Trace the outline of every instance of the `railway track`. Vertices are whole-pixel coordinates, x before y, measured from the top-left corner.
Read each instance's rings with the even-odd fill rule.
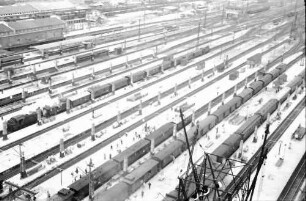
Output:
[[[88,150],[92,153],[86,154],[84,152],[76,158],[72,159],[74,161],[69,161],[65,164],[60,165],[58,168],[62,169],[66,169],[70,166],[69,164],[73,165],[75,163],[94,153],[98,150],[102,148],[107,145],[109,140],[114,138],[114,136],[113,136],[108,139],[93,147]],[[38,185],[48,179],[54,176],[58,173],[59,173],[58,170],[54,169],[49,172],[49,173],[45,174],[37,180],[29,183],[30,184],[25,185],[26,188],[32,188]],[[164,111],[164,109],[166,110],[181,101],[178,100],[173,103],[171,103],[163,108],[148,116],[145,121],[146,121],[154,117],[156,113],[158,114]],[[197,110],[195,116],[197,117],[199,116],[208,109],[208,103]],[[189,93],[188,93],[187,97],[191,96],[195,93],[199,92],[205,86],[203,86],[198,89]],[[130,128],[127,128],[115,135],[120,135],[119,137],[123,136],[126,132],[129,132]],[[221,100],[219,97],[223,96],[221,94],[220,96],[216,98],[211,102],[214,102],[213,105],[215,105],[221,102]],[[135,125],[129,126],[134,128],[143,124],[142,120],[141,120],[136,123],[137,125],[133,124]],[[225,92],[227,94],[226,97],[230,96],[233,91],[234,90],[230,89]],[[240,88],[244,86],[244,81],[242,81],[238,84],[239,88]],[[249,79],[251,77],[255,78],[255,73],[251,74],[253,75],[248,76]],[[216,82],[218,78],[217,79],[210,81],[212,82]],[[215,103],[214,100],[218,100],[218,102],[216,101]],[[209,85],[209,83],[208,83],[204,85]],[[169,92],[170,95],[173,92]],[[181,98],[183,99],[187,96],[183,97]],[[227,92],[231,91],[231,93]]]
[[[114,75],[111,75],[106,78],[99,78],[92,81],[90,83],[82,84],[72,89],[68,90],[61,94],[65,94],[76,90],[81,88],[86,87],[93,84],[98,83],[108,78],[110,78],[118,75],[116,74],[112,74]],[[1,111],[0,112],[2,116],[6,115],[13,112],[17,111],[21,109],[25,103],[23,103],[19,105],[21,106],[16,105],[12,109],[9,105],[9,109],[5,109]],[[127,69],[120,73],[125,73],[135,69],[140,68],[153,62],[155,62],[158,60],[154,60],[152,61],[147,63],[143,65],[140,65],[131,69],[132,68]],[[53,85],[53,87],[52,89],[60,87],[66,85],[71,84],[71,79],[70,81],[62,83],[58,83],[57,85]],[[82,77],[77,78],[75,81],[77,82],[83,80],[88,79],[92,76],[90,75],[89,74]],[[46,88],[38,90],[38,93],[34,93],[30,96],[29,97],[42,93],[46,92],[48,89],[48,87],[46,87]],[[97,72],[95,72],[95,75],[106,73],[110,70],[107,69],[104,69]],[[208,43],[221,38],[224,37],[228,36],[226,35],[225,35],[209,41],[199,44],[200,45],[204,45],[202,44]],[[189,41],[188,41],[181,44],[174,47],[176,47],[189,43]],[[49,95],[53,98],[56,96],[60,95],[58,94],[51,94],[53,95]],[[123,66],[119,65],[121,66],[114,67],[114,69],[120,68]],[[184,51],[186,50],[181,50],[183,51],[177,52],[179,53]],[[22,102],[20,101],[19,101],[20,103]],[[165,52],[160,52],[163,53]],[[27,103],[30,104],[32,103]]]
[[[266,147],[268,152],[270,151],[280,138],[286,130],[288,128],[298,115],[305,107],[305,96],[294,109],[290,113],[274,132],[268,137]],[[248,163],[253,165],[251,166],[247,166],[243,167],[241,171],[237,174],[236,179],[237,177],[236,181],[231,181],[229,185],[226,188],[224,192],[227,192],[232,194],[230,195],[235,195],[235,194],[241,187],[244,183],[248,177],[247,175],[250,174],[250,171],[253,172],[256,170],[259,160],[259,157],[261,153],[261,147],[253,156],[248,162]],[[226,193],[222,193],[221,198],[226,199],[228,195]]]
[[[79,160],[80,160],[100,149],[117,139],[133,128],[143,123],[144,122],[140,121],[135,124],[131,126],[119,133],[104,141],[100,143],[96,146],[81,155]],[[50,153],[51,149],[49,149],[49,153],[46,151],[38,155],[34,158],[27,160],[27,166],[37,164],[32,161],[38,162],[36,161],[40,162],[46,158],[46,154],[50,155],[58,153],[58,146],[52,147],[52,153]],[[196,93],[200,90],[202,90],[208,86],[214,83],[228,75],[233,71],[238,69],[245,65],[244,63],[239,66],[211,81],[195,91],[192,92],[192,94]],[[84,139],[90,135],[90,129],[74,139],[72,138],[65,142],[65,147],[71,146],[81,140],[80,137]],[[96,127],[96,131],[98,132],[107,126],[106,124],[111,124],[110,120],[106,120],[108,121],[103,123]],[[10,176],[8,174],[18,174],[19,167],[18,165],[13,168],[6,174],[4,173],[6,176]],[[123,118],[137,111],[138,107],[135,107],[122,114]],[[76,159],[72,159],[74,160],[68,162],[70,165],[67,166],[64,164],[58,168],[64,169],[68,167],[74,163]],[[169,95],[173,93],[173,89],[170,89],[162,94],[162,97]],[[221,95],[213,100],[213,106],[221,101]],[[155,97],[143,103],[146,106],[152,102],[152,101],[156,101],[157,97]],[[156,114],[164,111],[168,108],[172,106],[172,105],[168,105],[162,110],[157,111]],[[204,105],[199,111],[203,113],[203,111],[207,110],[208,106]],[[188,80],[177,87],[182,88],[183,86],[188,84]],[[252,80],[255,76],[255,72],[253,75],[249,76],[248,81]],[[226,98],[232,93],[234,89],[230,89],[231,93],[226,92]],[[155,114],[147,118],[146,117],[146,121],[154,117]],[[239,87],[244,87],[243,82],[239,83]],[[35,183],[39,184],[41,182],[33,181],[33,185]],[[180,101],[189,96],[189,95],[179,100]],[[175,101],[173,105],[179,103],[179,102]],[[116,120],[116,118],[112,118],[112,122]],[[200,75],[196,78],[200,80]],[[56,174],[57,170],[54,170],[54,174]],[[44,176],[44,179],[48,178]],[[193,81],[197,79],[195,78]]]
[[[76,53],[74,53],[67,55],[56,58],[56,59],[62,59],[69,56],[75,55],[81,53],[87,53],[92,51],[93,50],[101,49],[105,49],[106,47],[95,48],[88,50],[83,51]],[[196,18],[195,20],[193,19],[191,20],[187,19],[185,23],[185,21],[181,22],[182,24],[186,24],[194,23],[198,24],[200,19],[202,18]],[[41,62],[34,64],[37,65],[38,65],[42,63],[54,60],[55,58],[51,58],[53,59],[47,59]],[[25,65],[23,66],[16,67],[13,69],[18,69],[28,67],[31,65]],[[213,16],[210,20],[219,20],[219,17],[221,16]],[[260,18],[258,19],[256,18],[251,19],[255,21],[254,23],[258,20],[263,20]],[[275,16],[270,14],[263,17],[273,17]],[[242,22],[249,22],[245,20],[242,20]],[[181,33],[180,33],[179,33],[174,36],[181,35]],[[151,24],[156,24],[156,22],[152,22]],[[23,77],[27,76],[25,75],[21,76]],[[159,40],[160,42],[160,39],[157,39],[157,41]],[[155,45],[159,45],[161,44],[157,44]],[[0,73],[4,71],[0,71],[0,72]],[[118,44],[122,44],[122,41],[121,43]],[[16,77],[12,77],[15,78],[16,80]],[[196,30],[198,29],[196,28],[195,28]],[[275,12],[274,10],[273,12]],[[212,21],[211,23],[213,23]],[[217,33],[216,31],[215,33]],[[125,36],[124,38],[126,38]],[[13,85],[12,87],[14,87]],[[7,89],[9,89],[8,87]],[[137,34],[138,36],[138,33]]]
[[[62,95],[91,85],[97,83],[98,83],[106,79],[111,78],[120,74],[124,73],[137,69],[155,62],[163,60],[161,59],[156,59],[132,68],[125,69],[119,73],[112,74],[107,77],[99,78],[98,77],[94,80],[91,80],[90,83],[82,84],[72,89],[66,90],[65,92],[61,92]],[[8,114],[19,110],[25,105],[28,105],[32,103],[24,103],[21,101],[17,101],[12,104],[5,106],[9,109],[2,108],[0,111],[0,115],[3,116]],[[32,92],[27,98],[43,93],[48,91],[49,87],[45,87],[40,89],[35,92]],[[69,80],[66,82],[64,82],[53,85],[51,89],[55,89],[72,83],[72,82],[73,81]],[[91,78],[91,77],[90,73],[86,75],[81,77],[76,78],[74,82],[77,82]],[[109,73],[109,69],[103,69],[95,72],[95,76],[98,76],[107,73]],[[220,38],[228,36],[229,35],[226,35],[204,42],[198,45],[203,45],[210,42],[220,39]],[[120,64],[122,65],[114,66],[112,69],[114,70],[122,68],[124,64]],[[59,95],[59,93],[54,93],[49,95],[52,98]],[[188,41],[181,44],[174,46],[177,47],[181,45],[185,45],[190,42]],[[161,54],[170,50],[166,50],[161,52],[159,53]],[[183,50],[179,52],[177,53],[180,53],[185,51],[187,50]],[[240,44],[238,44],[231,46],[234,47]],[[88,66],[84,66],[85,69]]]
[[[56,70],[55,66],[45,69],[36,72],[36,77],[33,79],[17,83],[11,84],[1,88],[1,90],[6,90],[10,89],[27,84],[38,81],[44,77],[48,76],[49,77],[57,76],[64,73],[70,72],[75,70],[75,62],[70,62],[65,64],[56,67],[63,70],[59,71]],[[158,46],[165,44],[160,38],[150,41],[149,47],[147,41],[135,47],[131,47],[124,50],[133,49],[137,49],[130,52],[127,54],[132,54],[141,51]],[[114,59],[118,57],[118,55],[113,55],[108,58],[96,57],[94,61],[89,62],[87,61],[77,63],[83,65],[76,67],[79,69],[86,68],[94,64],[110,60],[110,59]],[[177,36],[184,36],[197,32],[198,28],[194,28],[184,32],[180,32],[166,37],[171,39],[167,41],[170,42],[177,40]],[[34,73],[31,71],[24,74],[20,74],[12,77],[12,81],[17,81],[32,75]],[[74,55],[76,55],[91,52],[94,50],[102,50],[106,47],[100,47],[98,48],[94,48],[89,50],[83,51],[69,55],[60,58],[58,59],[68,58]],[[230,31],[230,28],[226,28],[213,33],[215,34],[226,31]],[[0,81],[0,83],[4,84],[10,81],[6,79]],[[49,62],[55,60],[53,59],[49,60],[44,60],[43,64],[44,63]],[[21,68],[26,68],[30,66],[24,66]],[[204,36],[201,36],[200,39],[204,39]],[[124,54],[119,56],[125,56]],[[34,65],[40,65],[38,63]],[[71,67],[68,70],[67,67]],[[197,39],[193,39],[193,41],[195,40]]]
[[[82,50],[76,53],[74,52],[60,56],[55,57],[57,58],[51,57],[49,57],[49,58],[37,63],[34,65],[38,65],[45,62],[52,61],[55,59],[61,59],[66,57],[75,55],[75,54],[91,52],[92,50],[103,49],[110,47],[108,46],[119,45],[123,43],[121,42],[119,43],[114,44],[107,46],[100,47],[89,49],[91,50]],[[108,42],[112,42],[116,40],[122,40],[127,38],[128,37],[133,37],[138,36],[139,33],[137,28],[137,30],[131,30],[135,32],[135,33],[131,35],[131,34],[128,36],[126,35],[130,32],[126,30],[126,34],[124,35],[121,33],[114,33],[110,36],[108,36],[108,39],[103,40],[103,43]],[[146,28],[141,27],[140,32],[140,34],[145,34],[154,32],[159,31],[164,28],[165,25],[169,25],[166,23],[160,26],[160,22],[153,22],[151,23],[146,23],[146,26],[150,25],[154,25],[159,26],[159,30],[153,30],[149,29],[148,31],[144,32],[143,33],[143,29],[147,29],[150,27],[144,27]],[[187,24],[187,25],[191,25],[196,24],[197,26],[200,19],[200,18],[190,20],[190,19],[179,21],[181,22],[177,22],[174,20],[171,21],[167,23],[169,23],[176,22],[176,26],[177,25],[179,26]],[[14,69],[19,69],[31,66],[30,64],[26,64],[28,65],[23,65],[14,67]],[[210,18],[207,19],[210,20],[217,20],[219,16],[214,16]],[[140,26],[138,25],[134,25],[136,26],[124,27],[124,29],[135,27],[136,28]],[[154,35],[161,35],[164,33],[158,33],[158,32]],[[4,70],[0,70],[0,74],[4,72]],[[94,35],[94,32],[90,32],[91,34],[89,35]],[[138,40],[138,39],[128,41],[130,42]],[[27,59],[24,61],[31,61],[31,59]],[[146,37],[142,37],[142,39],[148,38]],[[182,33],[180,33],[176,35],[180,35]],[[113,37],[114,34],[117,37]],[[214,23],[212,22],[207,22],[210,23]],[[122,35],[122,36],[118,35],[118,34]],[[187,34],[188,32],[184,33]],[[38,58],[33,58],[36,59]]]
[[[43,133],[48,131],[54,128],[62,125],[79,117],[90,113],[94,110],[100,109],[101,108],[107,105],[109,103],[104,103],[102,104],[97,106],[91,109],[73,117],[69,118],[64,122],[60,122],[40,131],[34,133],[22,139],[16,141],[7,145],[0,147],[0,149],[4,151],[15,146],[24,142],[40,135]],[[191,65],[190,67],[182,69],[170,75],[159,80],[157,80],[142,87],[142,89],[153,85],[160,81],[164,80],[173,75],[175,75],[184,71],[192,67]],[[121,99],[127,96],[131,95],[141,90],[137,89],[132,91],[115,98],[108,102],[113,102]],[[249,52],[250,52],[263,45],[274,39],[272,38],[258,45],[253,47],[244,53],[245,54],[240,54],[240,56],[243,56]],[[216,50],[230,43],[232,43],[232,41],[225,43],[215,47],[210,50],[212,51]],[[207,58],[206,60],[210,59],[221,54],[221,52],[219,52]],[[206,71],[204,75],[208,75],[212,73],[213,72],[212,68],[211,70]],[[229,58],[229,62],[230,62],[238,58],[239,58],[238,54],[237,56],[230,59]],[[227,51],[231,49],[231,47],[227,48],[222,51]],[[240,42],[238,43],[240,44],[244,42],[244,41]],[[197,64],[200,63],[199,61]],[[196,80],[191,80],[194,81]]]
[[[305,173],[306,165],[306,160],[305,162],[306,153],[304,153],[304,154],[294,171],[291,176],[289,180],[285,186],[283,190],[279,196],[277,200],[278,201],[293,201],[297,195],[300,190],[302,185],[305,180],[306,172]]]

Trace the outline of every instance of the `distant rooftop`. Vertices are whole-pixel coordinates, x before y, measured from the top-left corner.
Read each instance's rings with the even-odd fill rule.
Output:
[[[35,8],[40,11],[55,10],[61,10],[74,9],[77,7],[74,4],[68,1],[59,0],[55,0],[51,2],[27,2],[27,3]]]
[[[11,32],[12,30],[4,24],[1,24],[0,22],[0,33]]]
[[[25,5],[18,5],[6,6],[0,7],[0,15],[16,14],[20,13],[37,12],[38,10],[32,6],[27,4]]]
[[[44,19],[29,20],[25,20],[14,22],[9,22],[7,23],[9,27],[15,30],[21,30],[37,28],[42,27],[52,26],[57,25],[61,25],[65,23],[61,20],[57,18],[42,18]]]

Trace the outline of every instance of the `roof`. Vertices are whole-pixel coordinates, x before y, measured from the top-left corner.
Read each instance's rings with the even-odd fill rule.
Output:
[[[38,13],[38,10],[32,6],[27,4],[23,5],[19,5],[7,6],[0,7],[0,15],[11,14],[24,13],[33,12],[37,11]]]
[[[0,33],[7,32],[13,31],[10,29],[10,28],[3,24],[0,24]]]
[[[27,3],[35,8],[40,11],[53,10],[60,10],[75,9],[76,7],[75,5],[68,1],[64,0],[58,1],[60,0],[54,0],[51,2],[27,2]]]
[[[82,42],[94,40],[97,37],[95,36],[85,36],[83,37],[75,38],[62,41],[51,43],[44,44],[42,45],[33,46],[31,47],[39,50],[46,50],[54,48],[58,48],[62,45],[64,45],[77,44]]]
[[[16,30],[20,30],[31,29],[35,28],[51,26],[58,25],[62,25],[65,23],[61,20],[56,18],[42,18],[44,19],[29,20],[25,20],[13,22],[8,22],[8,26],[13,29]]]

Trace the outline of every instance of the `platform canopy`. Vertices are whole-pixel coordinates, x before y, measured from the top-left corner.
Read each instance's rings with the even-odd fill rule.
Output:
[[[77,38],[66,40],[56,42],[52,43],[44,44],[43,45],[31,46],[31,48],[38,49],[36,50],[43,51],[53,49],[60,48],[62,46],[78,44],[84,42],[88,42],[93,40],[98,37],[96,36],[85,36],[83,37]]]

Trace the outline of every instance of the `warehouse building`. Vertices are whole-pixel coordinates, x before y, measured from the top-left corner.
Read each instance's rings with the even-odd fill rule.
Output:
[[[0,22],[0,43],[2,49],[8,49],[12,48],[25,46],[30,45],[43,43],[43,42],[59,40],[63,39],[63,33],[65,28],[65,24],[62,20],[55,18],[45,18],[41,19],[31,20],[26,20],[14,22]]]

